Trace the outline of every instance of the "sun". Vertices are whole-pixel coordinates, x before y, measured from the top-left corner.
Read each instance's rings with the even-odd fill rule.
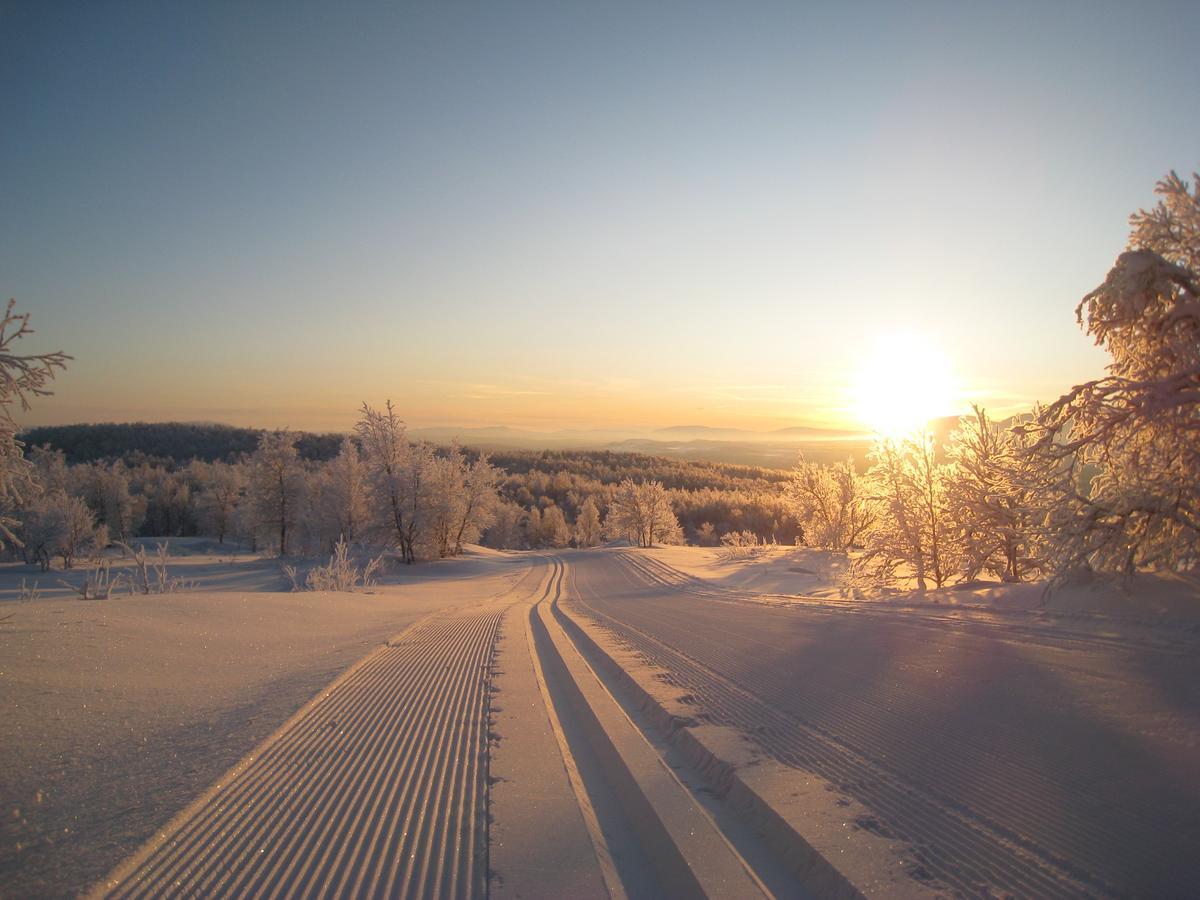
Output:
[[[920,334],[898,333],[879,337],[866,348],[851,387],[851,409],[859,420],[874,431],[885,436],[894,436],[923,428],[933,419],[956,414],[961,403],[956,380],[948,358],[929,340]]]

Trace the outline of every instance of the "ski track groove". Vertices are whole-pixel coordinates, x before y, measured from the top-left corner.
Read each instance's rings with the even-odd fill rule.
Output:
[[[714,723],[737,727],[779,762],[817,773],[876,812],[892,831],[914,843],[918,859],[932,874],[959,893],[986,897],[997,889],[1023,895],[1048,897],[1120,892],[1097,873],[1109,873],[1119,862],[1098,856],[1093,823],[1076,818],[1058,823],[1043,804],[1038,779],[978,748],[990,764],[967,769],[949,755],[926,760],[902,775],[870,754],[872,717],[881,703],[904,703],[900,690],[882,700],[829,695],[806,699],[812,705],[839,703],[839,732],[835,735],[804,720],[804,702],[784,712],[761,698],[780,694],[767,673],[740,665],[727,640],[692,626],[681,633],[677,610],[658,610],[651,602],[607,602],[599,598],[583,599],[577,589],[572,595],[587,614],[651,664],[667,672],[671,684],[693,694]],[[693,587],[670,578],[683,573],[661,571],[627,555],[621,557],[633,572],[656,585],[696,594]],[[1037,843],[995,820],[1027,821],[1037,816]],[[918,745],[913,735],[889,733],[890,748],[912,750]],[[970,806],[947,795],[971,797]]]
[[[108,893],[111,897],[136,898],[169,895],[228,895],[266,897],[399,896],[476,897],[485,894],[487,709],[492,658],[503,606],[438,616],[414,627],[336,684],[152,850],[139,866]]]

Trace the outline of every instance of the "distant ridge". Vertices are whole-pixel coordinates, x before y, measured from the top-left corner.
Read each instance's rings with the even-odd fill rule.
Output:
[[[462,428],[442,427],[409,429],[410,437],[444,446],[456,441],[465,447],[493,451],[542,451],[603,450],[685,460],[786,469],[794,466],[801,453],[810,461],[829,462],[852,457],[863,467],[872,436],[851,431],[807,426],[795,426],[767,432],[705,426],[676,426],[646,431],[569,429],[541,432],[500,425]],[[181,422],[155,423],[138,422],[41,426],[27,429],[18,436],[30,447],[44,445],[63,451],[69,463],[120,459],[134,464],[145,460],[182,463],[191,459],[231,461],[254,451],[264,430],[213,423]],[[300,455],[307,460],[325,460],[335,456],[345,434],[297,432]],[[948,417],[929,423],[937,442],[942,447],[959,419]]]
[[[92,462],[101,460],[148,461],[183,463],[195,458],[206,462],[231,461],[254,451],[264,430],[217,424],[171,422],[163,423],[133,422],[39,426],[24,430],[18,436],[28,448],[44,446],[63,451],[68,463]],[[313,460],[332,459],[337,453],[344,435],[298,432],[297,448],[303,458]]]

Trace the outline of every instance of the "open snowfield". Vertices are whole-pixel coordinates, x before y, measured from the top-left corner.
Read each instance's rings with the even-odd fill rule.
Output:
[[[907,844],[905,868],[915,877],[963,894],[1186,896],[1200,885],[1200,635],[1195,619],[1154,625],[1104,616],[998,613],[986,608],[940,608],[926,600],[904,605],[807,602],[724,590],[731,583],[760,583],[778,592],[783,575],[804,551],[738,564],[721,563],[704,551],[676,549],[585,555],[573,559],[574,598],[566,607],[598,625],[638,661],[661,697],[698,724],[729,727],[749,737],[759,756],[816,776],[840,799],[866,808],[856,826]],[[689,575],[662,564],[688,562]]]
[[[415,621],[434,612],[504,594],[528,567],[528,561],[482,551],[462,560],[426,565],[388,577],[368,594],[287,593],[277,561],[210,551],[204,542],[176,542],[172,551],[194,552],[173,559],[170,571],[198,585],[181,593],[81,601],[66,588],[52,587],[57,576],[79,581],[83,572],[37,574],[31,567],[4,567],[0,577],[0,661],[0,696],[4,704],[0,751],[7,763],[0,771],[0,896],[70,896],[115,865],[341,672]],[[18,602],[16,587],[38,578],[44,597],[36,602]]]
[[[196,584],[182,593],[82,601],[65,588],[28,603],[15,598],[24,567],[0,573],[0,675],[5,706],[1,882],[3,896],[234,896],[963,896],[1189,895],[1200,880],[1200,629],[1185,617],[1188,586],[1152,584],[1176,615],[1123,615],[995,602],[849,601],[835,596],[836,560],[807,550],[778,550],[733,562],[701,548],[504,553],[472,549],[466,557],[388,574],[375,589],[344,594],[287,593],[276,562],[196,543],[180,547],[172,571]]]

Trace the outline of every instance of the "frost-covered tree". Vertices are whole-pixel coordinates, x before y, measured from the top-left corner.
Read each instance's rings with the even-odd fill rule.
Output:
[[[99,464],[79,467],[83,476],[82,495],[95,514],[99,523],[106,526],[111,537],[118,541],[126,542],[134,535],[140,510],[130,491],[130,480],[124,466],[118,463],[110,465]]]
[[[696,540],[699,545],[707,547],[718,545],[720,541],[717,535],[715,526],[710,522],[705,521],[700,524],[696,531]]]
[[[810,546],[837,551],[845,551],[859,544],[874,522],[877,512],[865,479],[857,473],[852,460],[829,465],[821,465],[801,458],[786,489],[786,495],[793,515],[802,526],[805,542]]]
[[[38,485],[43,493],[68,492],[72,486],[71,479],[64,452],[60,449],[54,449],[44,446],[36,446],[29,449],[28,456]]]
[[[107,529],[96,526],[94,516],[82,498],[69,495],[59,490],[36,497],[27,508],[21,530],[21,539],[32,559],[45,571],[49,569],[53,557],[60,557],[64,569],[71,569],[79,555],[98,549],[108,542]]]
[[[582,548],[594,547],[600,543],[601,537],[601,521],[598,509],[593,498],[588,496],[580,508],[576,519],[574,531],[576,546]]]
[[[369,506],[367,468],[363,454],[354,440],[347,438],[342,442],[337,456],[322,466],[312,480],[310,495],[309,529],[316,543],[334,553],[339,539],[351,545],[362,536],[369,519]]]
[[[133,474],[133,480],[144,501],[144,532],[159,536],[177,536],[189,533],[195,528],[195,494],[193,490],[192,475],[188,470],[172,471],[157,467],[143,466]]]
[[[530,549],[539,549],[542,545],[542,514],[540,508],[534,506],[527,512],[524,523],[525,545]]]
[[[1010,582],[1022,581],[1039,572],[1042,565],[1029,509],[1030,492],[1022,486],[1021,472],[1024,463],[1018,434],[1010,429],[996,427],[982,408],[974,406],[972,415],[962,417],[957,428],[950,436],[947,452],[950,465],[946,472],[945,486],[947,507],[961,553],[964,579],[970,580],[985,572]]]
[[[571,530],[567,523],[563,512],[558,506],[548,506],[541,515],[540,546],[555,548],[567,547],[571,538]]]
[[[16,343],[35,332],[29,325],[29,314],[15,312],[15,301],[10,299],[0,321],[0,545],[19,542],[15,530],[20,523],[11,513],[36,495],[37,488],[29,461],[24,458],[23,443],[16,438],[17,428],[13,409],[30,410],[30,399],[51,393],[47,386],[58,371],[65,369],[70,357],[60,351],[40,354],[21,354],[16,351]]]
[[[457,489],[453,553],[462,553],[465,543],[476,542],[493,519],[498,501],[498,489],[502,473],[492,464],[488,455],[481,453],[475,460],[461,469],[462,477]]]
[[[433,497],[434,456],[432,447],[425,442],[414,444],[408,440],[406,428],[389,399],[382,410],[376,410],[364,402],[360,419],[355,429],[365,454],[373,510],[380,522],[380,526],[398,546],[405,564],[416,562],[418,552],[428,541],[426,530]]]
[[[432,475],[434,480],[429,518],[430,530],[437,549],[437,555],[442,557],[461,554],[466,543],[476,541],[491,519],[498,496],[497,491],[500,473],[490,462],[486,454],[482,454],[471,462],[456,443],[443,455],[433,460]]]
[[[216,537],[219,543],[224,544],[226,537],[235,531],[235,512],[246,486],[245,472],[242,466],[220,462],[208,463],[197,461],[192,463],[193,478],[199,485],[198,505],[202,527],[206,533]]]
[[[946,467],[936,464],[934,440],[929,433],[877,439],[869,454],[872,464],[867,476],[870,481],[873,501],[879,504],[878,519],[865,538],[865,553],[854,562],[857,574],[876,584],[885,584],[909,577],[914,578],[918,590],[925,591],[930,583],[940,588],[958,574],[960,560],[948,508],[945,487]]]
[[[651,481],[640,484],[627,477],[618,486],[613,496],[603,530],[611,537],[623,537],[644,547],[650,547],[658,543],[678,543],[682,539],[680,526],[671,505],[669,497],[661,482]]]
[[[521,520],[525,513],[522,507],[509,501],[500,500],[497,504],[491,524],[487,527],[484,542],[486,546],[496,549],[518,549],[522,546],[523,536]]]
[[[276,541],[279,555],[286,556],[289,551],[289,541],[299,520],[306,485],[305,473],[296,448],[296,435],[288,429],[263,433],[249,466],[249,496],[259,526],[270,531]]]
[[[1161,199],[1154,209],[1133,214],[1130,249],[1120,255],[1103,283],[1080,300],[1075,313],[1080,324],[1112,357],[1105,376],[1075,387],[1040,412],[1035,421],[1020,428],[1030,442],[1031,463],[1027,475],[1052,538],[1055,571],[1059,576],[1083,564],[1099,571],[1129,574],[1141,568],[1186,569],[1200,564],[1200,177],[1193,175],[1194,189],[1173,173],[1156,186]]]

